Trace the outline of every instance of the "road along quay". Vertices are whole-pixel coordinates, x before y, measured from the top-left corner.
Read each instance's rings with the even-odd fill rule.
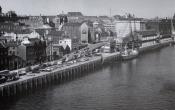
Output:
[[[66,65],[58,67],[54,70],[50,72],[43,72],[32,74],[34,73],[27,73],[27,75],[21,76],[19,80],[8,82],[1,84],[0,85],[0,97],[3,98],[9,98],[15,96],[19,96],[23,94],[27,94],[30,93],[35,90],[45,87],[47,87],[53,84],[58,83],[63,83],[88,74],[89,72],[94,70],[97,69],[102,66],[102,62],[109,61],[119,60],[120,58],[120,54],[118,53],[114,53],[111,55],[110,53],[103,56],[95,56],[88,59],[90,60],[87,61],[74,63],[69,65]]]

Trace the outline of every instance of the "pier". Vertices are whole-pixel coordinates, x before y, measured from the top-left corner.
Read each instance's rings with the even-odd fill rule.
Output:
[[[27,94],[30,93],[35,90],[53,85],[54,84],[60,84],[65,82],[70,81],[75,79],[86,75],[92,71],[96,69],[101,67],[104,64],[108,62],[113,62],[122,60],[119,52],[114,52],[116,53],[105,53],[100,56],[97,56],[89,57],[89,60],[84,62],[77,62],[70,65],[60,67],[56,69],[51,72],[31,73],[33,74],[28,73],[27,75],[21,76],[19,80],[15,81],[8,82],[1,84],[0,85],[0,97],[3,98],[10,98],[14,96],[19,96],[23,94]],[[170,45],[170,44],[174,42],[175,41],[168,41],[160,44],[156,44],[152,46],[148,47],[142,48],[139,50],[140,52],[141,53],[146,51],[155,49]]]

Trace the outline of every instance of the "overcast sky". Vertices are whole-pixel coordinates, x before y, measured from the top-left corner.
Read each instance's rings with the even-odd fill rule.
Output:
[[[110,7],[112,15],[119,14],[123,15],[126,13],[130,13],[134,14],[139,17],[144,17],[151,18],[156,16],[163,17],[172,17],[175,12],[175,0],[0,0],[0,4],[3,9],[3,12],[8,12],[6,11],[12,10],[16,11],[17,14],[32,15],[37,15],[41,14],[48,15],[56,15],[64,11],[64,13],[68,12],[69,11],[80,11],[85,15],[110,15]]]

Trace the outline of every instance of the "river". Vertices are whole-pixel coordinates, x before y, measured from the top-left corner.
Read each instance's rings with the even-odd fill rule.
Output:
[[[70,82],[59,85],[56,85],[36,92],[27,96],[25,96],[8,103],[4,103],[0,105],[0,110],[174,110],[175,108],[175,47],[167,47],[162,49],[146,53],[141,55],[137,58],[130,61],[119,62],[113,63],[109,63],[100,69],[93,72],[93,73]]]

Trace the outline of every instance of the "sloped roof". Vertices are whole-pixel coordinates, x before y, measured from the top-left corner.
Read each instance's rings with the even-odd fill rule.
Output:
[[[137,33],[141,35],[142,35],[142,37],[154,36],[157,35],[156,31],[138,31]]]
[[[108,19],[110,17],[106,16],[99,16],[99,18],[107,18]]]
[[[76,22],[72,22],[70,23],[66,23],[62,26],[64,27],[65,26],[81,26],[82,23]]]
[[[4,43],[0,41],[0,48],[7,48],[7,47]]]
[[[35,30],[39,35],[43,36],[45,34],[45,30],[41,29],[37,29]]]
[[[31,41],[25,40],[21,42],[23,43],[22,44],[26,45],[31,43],[29,42]]]
[[[1,35],[0,40],[4,40],[7,39],[7,36],[2,36]]]
[[[45,24],[40,27],[36,28],[37,29],[51,29],[53,27],[49,26],[51,25]]]
[[[68,16],[72,16],[77,17],[82,16],[84,15],[80,12],[68,12]]]
[[[15,33],[20,34],[29,34],[33,32],[29,29],[25,29],[23,30],[15,31]]]
[[[6,33],[10,33],[21,34],[29,34],[33,32],[29,29],[24,29],[20,30],[22,29],[9,30],[8,29],[6,30],[2,30],[6,32]]]
[[[21,42],[20,41],[16,42],[18,41],[11,41],[4,44],[6,47],[15,47],[19,46]]]
[[[92,22],[88,20],[89,21],[85,21],[82,23],[86,23],[89,27],[93,27],[93,22]]]
[[[62,36],[64,33],[64,31],[59,31],[54,30],[50,31],[48,35],[55,36]]]
[[[32,46],[36,43],[40,42],[41,40],[37,38],[30,38],[23,43],[23,44],[27,46]]]
[[[39,42],[41,40],[37,38],[29,38],[29,41],[33,43],[34,42]]]

